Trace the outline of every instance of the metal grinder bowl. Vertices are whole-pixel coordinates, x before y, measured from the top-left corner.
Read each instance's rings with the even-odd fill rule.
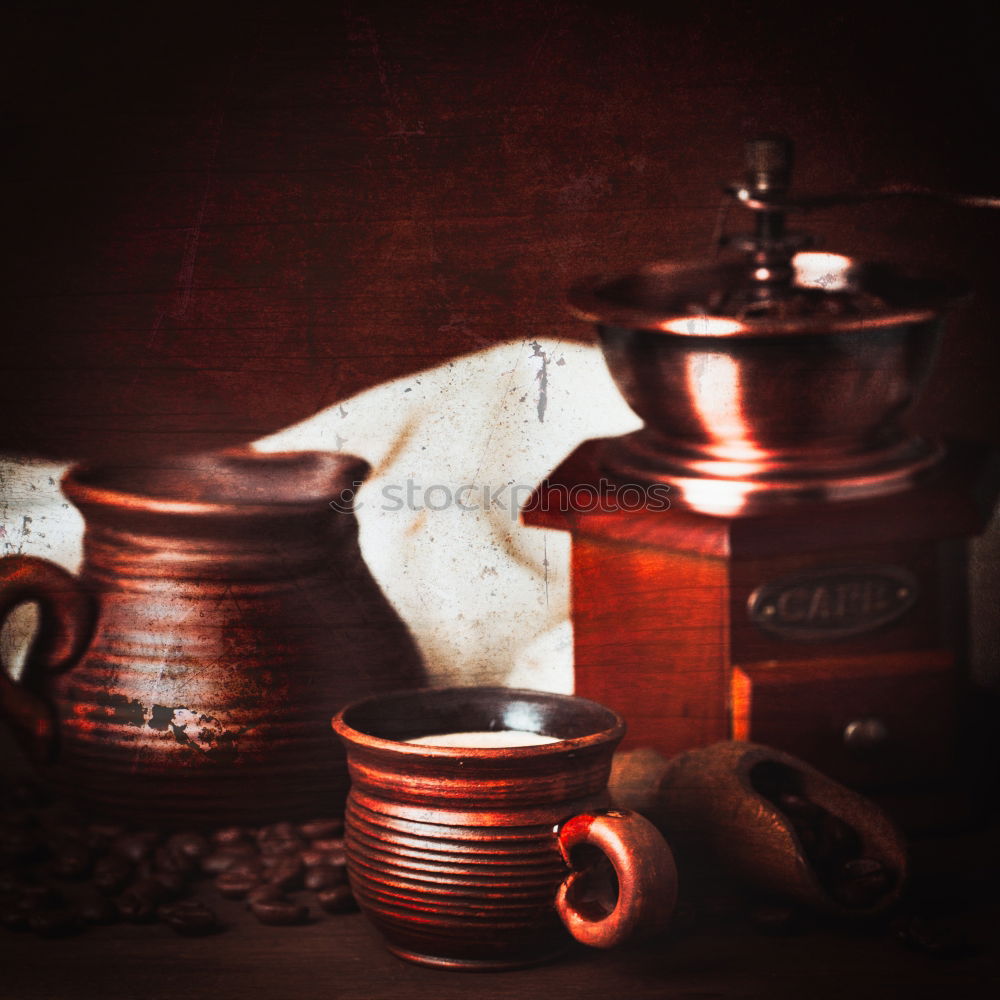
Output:
[[[785,231],[783,213],[792,205],[773,184],[773,175],[756,172],[753,187],[735,188],[736,197],[755,210],[757,233],[730,242],[738,251],[708,262],[662,261],[618,277],[585,279],[572,289],[568,300],[575,315],[596,324],[606,362],[620,391],[647,427],[608,446],[604,466],[620,478],[671,483],[676,500],[709,513],[734,514],[786,500],[870,497],[902,489],[937,462],[941,450],[908,433],[905,423],[930,370],[947,311],[962,294],[952,281],[915,277],[839,254],[801,251],[807,239]]]
[[[901,420],[910,411],[929,372],[951,292],[943,283],[910,279],[834,254],[800,253],[793,258],[796,295],[778,308],[757,316],[752,305],[720,315],[707,304],[721,294],[728,295],[744,267],[736,264],[655,263],[622,278],[584,282],[570,293],[576,315],[597,323],[602,349],[611,374],[630,406],[659,435],[663,448],[686,464],[710,474],[722,470],[718,463],[742,463],[763,469],[797,468],[819,464],[867,462],[874,454],[896,448],[907,438]]]

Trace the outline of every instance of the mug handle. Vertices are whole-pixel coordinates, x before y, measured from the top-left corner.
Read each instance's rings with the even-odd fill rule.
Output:
[[[677,899],[677,872],[671,850],[655,826],[639,814],[625,810],[607,810],[599,813],[574,816],[560,827],[557,836],[560,853],[572,871],[559,887],[555,906],[566,927],[576,940],[591,947],[610,948],[630,938],[647,936],[666,929]],[[618,899],[610,912],[598,903],[584,901],[583,896],[590,874],[590,867],[578,867],[573,860],[573,849],[586,844],[602,852],[611,863],[618,883]]]
[[[7,719],[16,735],[31,757],[40,762],[50,758],[55,748],[54,715],[44,696],[46,671],[64,671],[76,662],[90,641],[96,616],[94,601],[79,580],[52,562],[31,556],[13,555],[0,559],[0,626],[12,609],[23,603],[36,601],[40,611],[37,633],[28,651],[20,678],[16,682],[9,674],[5,665],[0,664],[0,717]]]

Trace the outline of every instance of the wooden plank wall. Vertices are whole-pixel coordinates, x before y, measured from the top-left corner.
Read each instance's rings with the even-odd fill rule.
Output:
[[[740,170],[740,142],[760,129],[785,129],[798,139],[801,186],[824,188],[899,180],[967,189],[998,188],[995,16],[985,2],[897,12],[860,4],[656,3],[523,0],[318,4],[38,3],[22,0],[5,17],[3,57],[5,276],[0,448],[65,457],[93,454],[118,457],[246,440],[300,418],[369,385],[508,338],[590,336],[562,307],[563,290],[574,277],[663,255],[702,253],[709,242],[722,185]],[[1000,434],[991,387],[998,373],[993,333],[1000,313],[994,279],[1000,222],[949,209],[884,204],[859,213],[816,219],[817,231],[837,245],[965,272],[981,293],[942,355],[924,412],[930,425],[996,439]]]

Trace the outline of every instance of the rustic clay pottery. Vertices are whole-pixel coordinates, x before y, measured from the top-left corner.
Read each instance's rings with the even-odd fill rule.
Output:
[[[769,747],[732,740],[685,753],[668,760],[650,748],[628,751],[616,756],[610,787],[615,802],[644,813],[670,840],[682,861],[707,862],[768,895],[795,900],[821,912],[850,917],[866,917],[883,911],[899,898],[907,877],[907,849],[903,836],[873,802],[833,781],[799,759]],[[857,835],[856,855],[876,862],[887,880],[883,891],[864,905],[848,905],[836,878],[817,863],[815,845],[805,843],[793,817],[775,802],[784,796],[807,801],[829,815],[838,830],[846,823]]]
[[[342,807],[348,782],[342,749],[329,732],[329,716],[346,702],[378,690],[425,683],[418,651],[362,561],[353,514],[329,503],[368,471],[362,459],[322,452],[264,454],[247,450],[178,458],[157,467],[76,467],[65,476],[62,488],[86,519],[83,566],[78,578],[44,560],[19,555],[0,560],[0,614],[23,601],[38,601],[41,625],[19,681],[0,679],[2,710],[54,783],[81,799],[90,812],[130,820],[187,826],[304,817]]]
[[[621,718],[601,705],[574,697],[525,690],[484,687],[403,692],[369,698],[341,710],[332,724],[347,746],[352,785],[346,816],[348,869],[355,898],[396,955],[418,963],[453,969],[492,970],[535,964],[556,955],[575,939],[596,947],[611,947],[627,938],[664,929],[675,902],[676,875],[670,850],[652,825],[637,814],[609,808],[606,786],[613,751],[625,731]],[[432,746],[404,742],[419,736],[468,730],[523,730],[555,738],[545,745],[500,747]]]

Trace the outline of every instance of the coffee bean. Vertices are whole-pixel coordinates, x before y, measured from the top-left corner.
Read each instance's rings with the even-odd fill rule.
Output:
[[[298,840],[298,833],[295,825],[290,822],[280,822],[262,827],[257,831],[256,837],[258,844],[273,840]]]
[[[252,903],[250,909],[259,922],[266,925],[285,926],[303,923],[308,915],[308,909],[306,905],[283,899],[263,900]]]
[[[212,833],[211,838],[213,843],[221,847],[226,847],[247,841],[248,832],[245,828],[238,826],[231,826],[216,830]]]
[[[803,855],[822,884],[842,906],[864,910],[874,906],[889,887],[889,880],[881,866],[876,863],[878,871],[868,865],[859,866],[850,864],[861,860],[862,843],[858,832],[847,822],[788,786],[787,776],[778,771],[757,773],[755,768],[754,786],[763,795],[773,801],[787,819],[795,833]]]
[[[344,828],[343,820],[339,818],[318,818],[299,825],[298,832],[309,841],[335,838],[342,835]]]
[[[157,915],[177,933],[183,936],[203,936],[219,932],[222,928],[216,913],[201,901],[192,899],[170,904],[159,908]]]
[[[116,823],[88,822],[78,813],[58,802],[41,810],[34,804],[8,810],[0,826],[0,926],[57,937],[122,919],[134,923],[148,923],[160,918],[181,935],[209,934],[222,929],[217,916],[202,900],[184,898],[189,884],[201,874],[214,875],[220,894],[245,901],[260,923],[279,925],[302,923],[309,918],[309,906],[286,895],[307,885],[332,913],[355,907],[346,880],[342,818],[324,816],[303,823],[278,822],[255,828],[232,826],[206,834],[189,830],[169,834],[151,829],[131,829]],[[40,877],[62,880],[90,880],[68,899],[52,887],[33,881]]]
[[[301,857],[307,868],[328,865],[330,856],[328,852],[316,850],[311,848],[301,852]]]
[[[344,883],[346,879],[346,872],[344,868],[327,865],[319,865],[307,869],[304,879],[304,888],[311,891],[318,891],[328,889]]]
[[[345,849],[345,840],[341,837],[336,838],[324,838],[314,840],[311,844],[311,849],[321,851],[328,853],[342,853]]]
[[[268,871],[266,879],[270,884],[275,885],[286,891],[301,888],[305,867],[300,857],[289,857],[284,859]]]
[[[343,867],[346,863],[346,851],[342,848],[333,851],[325,850],[319,850],[311,848],[303,852],[301,856],[304,864],[308,867],[313,867],[326,865]]]
[[[822,864],[834,864],[859,857],[862,847],[860,838],[855,829],[838,817],[824,810],[818,825],[817,850],[816,862]]]
[[[155,831],[139,831],[123,834],[114,841],[111,850],[135,864],[150,857],[154,846],[159,842],[160,836]]]
[[[219,848],[219,852],[240,859],[254,859],[259,857],[259,851],[257,847],[254,843],[247,841],[238,843]]]
[[[243,899],[249,892],[260,884],[259,876],[228,872],[224,872],[216,877],[214,883],[220,894],[229,899]]]
[[[159,899],[163,900],[176,898],[184,892],[188,880],[183,876],[177,873],[165,871],[155,871],[148,880],[150,885],[158,887]]]
[[[778,794],[776,803],[791,823],[807,856],[813,858],[818,852],[820,837],[819,828],[826,811],[800,795],[788,792]]]
[[[869,858],[855,858],[842,863],[833,875],[831,882],[831,895],[845,907],[862,909],[874,906],[891,886],[891,880],[883,865],[879,861]]]
[[[262,858],[299,856],[307,847],[307,842],[301,839],[273,839],[260,842],[259,848]]]
[[[198,861],[211,853],[212,848],[207,838],[196,832],[181,832],[170,837],[167,842],[167,847],[176,854],[194,861]]]
[[[165,845],[157,848],[153,856],[153,867],[156,872],[169,872],[185,878],[192,876],[196,870],[198,863],[195,859]]]
[[[124,891],[115,901],[122,918],[131,923],[147,923],[155,920],[158,906],[166,900],[168,895],[164,891],[163,886],[155,880],[147,879],[139,882]]]
[[[200,866],[203,873],[210,876],[221,874],[239,862],[258,859],[259,855],[256,849],[250,844],[234,844],[218,850],[201,859]]]
[[[263,883],[248,892],[246,896],[247,908],[251,908],[253,903],[264,902],[272,902],[285,899],[285,895],[279,886],[267,883]]]
[[[67,907],[48,909],[32,913],[28,919],[28,929],[44,937],[63,937],[78,933],[84,929],[84,924],[79,915],[74,909]]]
[[[226,870],[225,874],[236,876],[253,877],[259,881],[264,878],[267,869],[260,859],[247,859],[238,861]]]
[[[128,860],[120,855],[113,854],[100,858],[96,863],[93,870],[93,883],[98,890],[107,895],[113,895],[121,891],[133,876],[133,866]]]
[[[216,876],[223,873],[234,865],[238,859],[235,855],[218,851],[201,858],[200,867],[201,871],[204,875],[211,876]]]
[[[118,897],[115,904],[122,918],[130,923],[147,923],[152,922],[156,919],[157,901],[150,896],[137,893],[131,889],[127,891]]]
[[[258,861],[261,870],[266,872],[271,870],[290,859],[295,860],[301,860],[301,852],[295,851],[290,851],[286,853],[264,854],[260,855]]]
[[[341,841],[332,841],[328,843],[339,843],[340,848],[320,850],[315,846],[301,853],[303,863],[308,867],[314,867],[324,865],[338,867],[346,866],[346,852]]]
[[[338,914],[353,911],[358,907],[349,886],[343,884],[318,892],[316,896],[319,906],[326,912],[332,914]]]
[[[331,866],[344,868],[347,864],[347,857],[346,850],[330,851],[326,852],[326,859],[325,863]]]

